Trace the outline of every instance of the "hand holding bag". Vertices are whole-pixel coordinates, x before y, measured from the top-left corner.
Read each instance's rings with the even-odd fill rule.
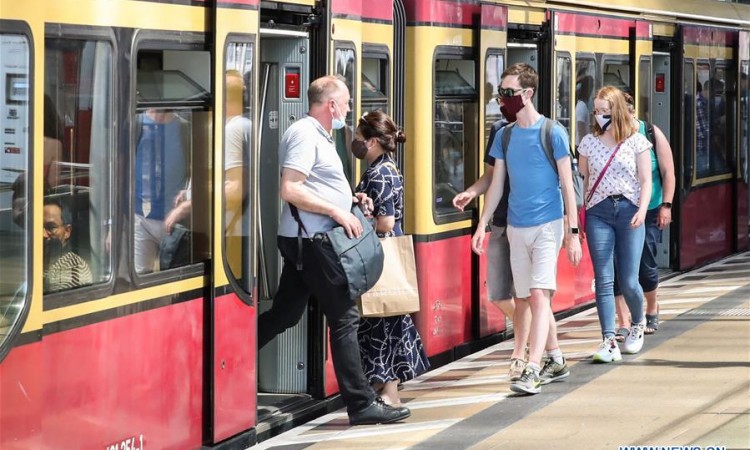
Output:
[[[585,202],[578,212],[578,227],[581,232],[585,233],[586,217],[586,210],[589,203],[593,195],[607,170],[619,150],[621,146],[622,142],[620,142],[615,149],[603,168],[596,180],[592,188],[586,196]]]
[[[380,277],[383,270],[384,257],[381,243],[375,231],[373,222],[365,217],[358,204],[352,204],[351,213],[356,216],[363,226],[363,233],[358,237],[349,237],[344,228],[340,225],[324,233],[316,233],[313,237],[313,244],[319,246],[329,246],[328,251],[319,247],[318,251],[324,263],[332,267],[323,267],[324,273],[344,273],[348,285],[350,298],[354,301],[374,286]],[[298,237],[298,257],[297,270],[302,270],[302,231],[306,231],[295,205],[290,204],[290,209],[293,217],[299,224]],[[332,248],[335,258],[328,257]],[[335,276],[331,278],[341,278]]]
[[[361,315],[365,317],[386,317],[406,314],[420,310],[420,305],[412,236],[407,235],[381,239],[385,258],[383,273],[377,283],[370,290],[363,294],[359,302]]]

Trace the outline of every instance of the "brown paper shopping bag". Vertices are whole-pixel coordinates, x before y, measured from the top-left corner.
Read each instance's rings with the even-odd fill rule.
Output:
[[[360,311],[363,317],[386,317],[405,314],[418,311],[420,307],[412,236],[391,237],[381,239],[385,257],[383,273],[377,283],[360,298]]]

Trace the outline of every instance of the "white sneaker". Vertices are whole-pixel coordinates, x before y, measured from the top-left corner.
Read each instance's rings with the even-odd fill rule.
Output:
[[[607,363],[621,360],[622,358],[621,353],[614,336],[604,339],[600,345],[598,350],[594,353],[592,358],[594,362],[600,362]]]
[[[645,323],[639,323],[631,326],[630,331],[623,344],[623,352],[627,354],[635,354],[641,351],[644,341],[644,335]]]

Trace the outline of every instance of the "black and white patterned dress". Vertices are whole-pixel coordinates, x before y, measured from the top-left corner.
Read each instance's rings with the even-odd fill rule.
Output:
[[[427,370],[429,363],[420,336],[409,314],[382,318],[362,318],[359,327],[358,337],[364,372],[370,383],[383,383],[396,380],[405,381],[413,378]],[[403,235],[402,225],[404,200],[403,193],[403,179],[393,159],[386,153],[377,158],[368,168],[362,177],[356,191],[365,193],[374,200],[374,216],[394,216],[395,222],[393,230],[385,234],[378,233],[380,237],[398,236]]]

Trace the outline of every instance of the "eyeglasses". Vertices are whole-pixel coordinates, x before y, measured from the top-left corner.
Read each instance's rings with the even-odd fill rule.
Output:
[[[48,232],[49,233],[53,233],[60,227],[54,223],[45,223],[43,226],[44,230]]]
[[[529,88],[520,88],[516,89],[512,88],[498,88],[498,93],[500,98],[507,98],[515,96],[517,92],[520,92],[525,90]]]

